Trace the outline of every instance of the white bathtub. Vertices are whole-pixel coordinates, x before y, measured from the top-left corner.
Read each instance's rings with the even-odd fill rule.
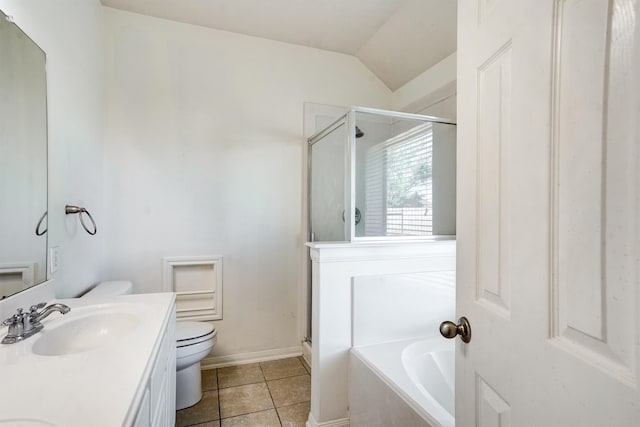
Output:
[[[451,427],[455,426],[454,413],[454,340],[447,340],[439,336],[358,347],[352,349],[350,372],[350,411],[351,425],[355,427],[395,426],[402,427],[412,427],[433,426]]]

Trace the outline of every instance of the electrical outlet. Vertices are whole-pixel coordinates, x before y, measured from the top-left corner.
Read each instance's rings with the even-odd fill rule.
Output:
[[[50,250],[50,273],[53,274],[57,272],[58,271],[61,259],[61,247],[57,246],[55,247],[51,247]]]

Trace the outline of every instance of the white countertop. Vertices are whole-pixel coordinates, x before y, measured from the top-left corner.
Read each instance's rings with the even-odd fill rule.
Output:
[[[15,344],[0,344],[0,425],[9,420],[37,420],[61,427],[85,426],[100,427],[110,427],[128,425],[132,423],[149,375],[150,368],[159,349],[161,339],[175,301],[175,293],[158,293],[120,296],[113,298],[99,300],[88,298],[54,300],[72,308],[66,316],[56,312],[42,321],[44,329],[34,336]],[[95,305],[124,304],[142,314],[140,322],[117,343],[83,352],[59,356],[44,356],[32,353],[32,348],[35,342],[55,326],[56,322],[69,321],[75,313],[89,312],[92,308],[82,309],[83,306]],[[5,337],[7,327],[0,327],[0,337]]]

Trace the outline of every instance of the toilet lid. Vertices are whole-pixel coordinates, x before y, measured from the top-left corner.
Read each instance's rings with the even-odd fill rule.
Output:
[[[211,324],[205,322],[185,321],[178,321],[176,324],[176,336],[177,346],[182,346],[195,344],[212,338],[218,333]]]

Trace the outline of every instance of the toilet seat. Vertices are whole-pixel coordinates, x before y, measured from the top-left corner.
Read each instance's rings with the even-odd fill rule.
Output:
[[[192,346],[205,341],[211,340],[216,338],[217,332],[213,325],[204,322],[184,321],[178,321],[176,324],[176,344],[177,348]]]

